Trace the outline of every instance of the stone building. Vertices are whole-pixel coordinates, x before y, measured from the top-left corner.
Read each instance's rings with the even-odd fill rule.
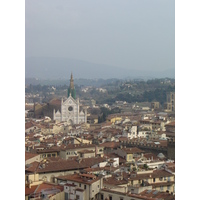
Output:
[[[169,92],[171,93],[167,93],[167,101],[164,105],[164,109],[167,111],[170,111],[175,112],[175,92]]]
[[[73,75],[71,73],[70,85],[68,89],[68,96],[66,100],[64,101],[62,97],[61,102],[61,108],[56,110],[55,108],[53,111],[53,120],[60,121],[65,121],[69,123],[70,124],[74,124],[87,123],[87,109],[85,108],[80,109],[80,105],[79,98],[76,99],[76,91],[74,85]]]

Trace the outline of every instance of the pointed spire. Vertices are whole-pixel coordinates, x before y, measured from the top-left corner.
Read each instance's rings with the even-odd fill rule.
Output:
[[[74,85],[73,75],[71,71],[71,73],[70,84],[68,90],[68,98],[70,96],[74,98],[75,100],[76,98],[76,93]]]
[[[71,73],[70,86],[71,89],[74,89],[74,85],[73,74]]]

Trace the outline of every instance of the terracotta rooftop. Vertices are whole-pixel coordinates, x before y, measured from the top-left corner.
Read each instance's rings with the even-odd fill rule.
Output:
[[[142,153],[146,151],[140,149],[136,147],[132,147],[134,148],[122,148],[123,152],[124,151],[128,154],[138,153]]]
[[[63,150],[76,149],[91,148],[93,147],[94,148],[97,146],[94,144],[69,144],[67,145],[63,145],[61,150],[65,151]]]
[[[144,153],[144,155],[143,156],[148,159],[152,159],[153,157],[153,160],[157,160],[158,159],[156,155],[152,153]]]
[[[31,188],[27,187],[25,187],[25,196],[35,193],[39,193],[43,191],[44,190],[51,190],[58,189],[58,191],[63,191],[64,189],[64,187],[62,186],[49,183],[45,182],[47,183],[38,184],[40,185],[31,186]]]
[[[139,180],[153,178],[166,177],[170,177],[174,176],[174,175],[164,170],[154,170],[153,173],[149,172],[148,174],[148,172],[143,174],[140,174],[132,173],[132,175],[126,174],[123,175],[126,176],[126,177],[131,179],[132,180]]]
[[[128,184],[128,180],[122,179],[123,180],[119,179],[118,179],[114,176],[107,178],[103,180],[104,185],[105,184],[114,185],[121,185]]]
[[[169,193],[165,192],[160,192],[156,190],[150,190],[152,191],[148,190],[146,190],[142,192],[141,191],[140,195],[152,198],[167,200],[175,200],[175,196]]]
[[[48,103],[52,105],[56,105],[60,106],[61,104],[61,100],[59,99],[55,99],[57,98],[53,99]]]
[[[70,174],[72,175],[58,176],[57,179],[65,181],[65,180],[68,181],[72,181],[76,183],[76,182],[79,183],[83,183],[87,185],[90,185],[95,182],[99,180],[100,180],[100,178],[92,174]]]
[[[38,156],[38,154],[31,153],[29,152],[25,152],[25,161],[34,157]]]
[[[26,168],[26,172],[33,172],[35,171],[40,174],[41,173],[47,173],[61,171],[68,171],[87,168],[104,161],[106,160],[105,158],[97,157],[93,158],[88,158],[80,159],[78,160],[77,158],[75,159],[61,160],[53,162],[43,163],[45,164],[40,163],[38,166],[33,168],[33,167]]]
[[[153,198],[144,196],[142,196],[139,194],[140,195],[136,194],[130,194],[117,191],[110,190],[106,188],[105,190],[105,188],[101,190],[109,193],[112,194],[112,193],[122,195],[120,196],[125,196],[134,197],[138,200],[159,200],[157,198]]]
[[[127,160],[118,155],[114,153],[107,153],[109,154],[104,154],[104,157],[113,158],[119,158],[119,164],[127,162],[125,161]]]
[[[116,148],[120,146],[120,143],[118,142],[106,142],[99,145],[101,147],[112,148]]]
[[[35,126],[33,122],[30,121],[30,122],[25,123],[25,129],[28,129]]]
[[[166,126],[174,126],[175,128],[175,121],[174,121],[172,122],[171,122],[165,125]]]
[[[81,150],[77,152],[79,153],[94,153],[94,150],[90,150],[84,149],[86,150]]]

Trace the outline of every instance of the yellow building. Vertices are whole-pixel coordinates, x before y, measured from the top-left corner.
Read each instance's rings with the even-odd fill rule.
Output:
[[[116,123],[114,122],[118,121],[121,121],[122,119],[122,117],[121,116],[113,115],[109,115],[106,120],[106,122]]]

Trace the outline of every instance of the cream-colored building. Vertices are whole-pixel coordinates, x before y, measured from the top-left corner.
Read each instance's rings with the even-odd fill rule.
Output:
[[[76,156],[80,155],[77,153],[85,150],[93,151],[95,154],[96,150],[96,147],[97,149],[96,145],[92,144],[70,144],[66,146],[64,146],[60,152],[60,157],[64,159],[70,159],[68,158]]]
[[[139,157],[140,157],[140,155],[145,151],[138,149],[140,148],[134,147],[130,148],[118,148],[115,152],[116,154],[125,159],[126,159],[126,162],[133,162],[134,160],[134,158]]]
[[[171,111],[175,112],[175,92],[169,92],[171,93],[167,93],[167,100],[165,104],[164,105],[164,109],[167,111]]]
[[[139,171],[135,174],[131,174],[129,178],[129,185],[131,185],[135,186],[142,183],[142,180],[147,182],[151,185],[153,189],[164,192],[168,190],[171,194],[171,192],[174,193],[175,191],[175,178],[174,174],[171,173],[166,170],[149,170],[147,171]]]
[[[73,199],[88,200],[92,200],[97,199],[100,191],[103,186],[103,179],[92,174],[72,174],[74,175],[70,175],[57,177],[57,182],[60,183],[64,184],[64,188],[65,196],[66,199]]]

